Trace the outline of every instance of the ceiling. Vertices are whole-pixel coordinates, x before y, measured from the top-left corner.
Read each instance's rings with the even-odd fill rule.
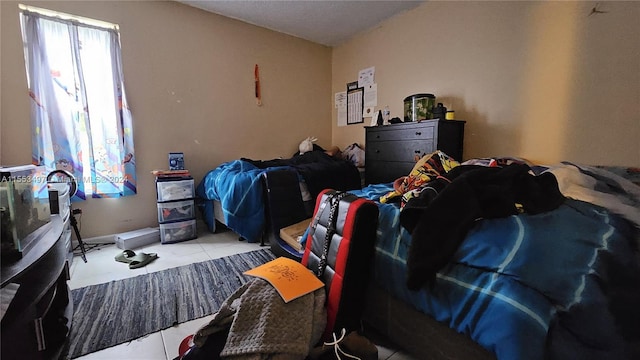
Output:
[[[285,1],[279,0],[241,0],[229,1],[175,0],[182,3],[231,18],[328,46],[336,46],[343,43],[353,36],[363,31],[373,28],[385,20],[397,14],[416,7],[426,0],[411,1],[399,0],[393,1],[363,0],[356,1],[294,0]]]

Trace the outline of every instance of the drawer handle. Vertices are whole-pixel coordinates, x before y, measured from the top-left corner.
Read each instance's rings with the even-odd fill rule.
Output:
[[[415,150],[414,153],[419,154],[422,152],[419,150]]]
[[[376,135],[376,138],[379,139],[380,137],[380,135]]]
[[[419,136],[423,133],[420,132],[416,132],[416,135]]]

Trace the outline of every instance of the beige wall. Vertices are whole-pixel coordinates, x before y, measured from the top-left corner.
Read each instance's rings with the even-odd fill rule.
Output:
[[[467,120],[464,158],[492,156],[521,156],[537,162],[550,163],[567,160],[581,163],[640,166],[640,10],[640,2],[601,2],[599,8],[609,13],[588,16],[595,2],[446,2],[430,1],[415,9],[395,17],[374,29],[333,50],[332,92],[343,91],[347,82],[356,80],[360,69],[375,66],[379,108],[390,105],[392,116],[402,116],[403,98],[414,93],[433,93],[446,107],[454,109],[458,119]],[[333,143],[342,147],[354,142],[364,143],[364,125],[337,126],[335,110],[333,116]]]
[[[138,192],[136,196],[119,199],[93,199],[73,205],[83,209],[81,234],[86,238],[157,225],[154,179],[150,172],[154,169],[167,169],[167,152],[180,151],[185,152],[185,162],[198,182],[208,171],[223,162],[241,157],[260,159],[291,156],[302,139],[312,135],[317,137],[321,146],[329,146],[331,141],[331,49],[327,47],[209,13],[174,2],[102,1],[34,2],[26,0],[27,4],[120,24],[126,90],[134,118],[134,135],[137,160]],[[7,165],[31,163],[29,110],[17,2],[2,0],[1,5],[1,123],[0,163]],[[253,73],[255,64],[260,64],[263,106],[255,106]]]
[[[260,159],[291,156],[302,139],[313,134],[322,146],[364,143],[363,124],[337,128],[332,93],[344,90],[346,82],[355,80],[360,69],[375,65],[379,107],[389,105],[393,116],[401,116],[403,98],[414,93],[432,92],[461,119],[467,120],[464,157],[512,155],[546,163],[567,160],[584,163],[640,166],[640,24],[640,3],[604,2],[600,7],[609,13],[588,16],[593,2],[430,2],[397,16],[334,50],[172,2],[101,1],[37,2],[24,3],[120,24],[128,99],[133,113],[138,172],[138,195],[121,199],[93,199],[74,205],[83,209],[82,233],[85,238],[156,225],[155,189],[150,170],[167,167],[167,152],[183,151],[196,182],[219,163],[241,157]],[[18,20],[17,2],[0,1],[1,64],[0,111],[0,164],[30,163],[30,126],[25,74]],[[253,94],[253,65],[260,64],[264,106],[257,108]]]

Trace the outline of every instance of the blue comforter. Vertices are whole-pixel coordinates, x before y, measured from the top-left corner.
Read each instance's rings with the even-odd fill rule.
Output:
[[[564,204],[552,211],[535,215],[520,214],[503,218],[479,220],[468,234],[449,263],[437,273],[434,285],[414,292],[407,289],[407,259],[411,237],[399,223],[400,208],[394,204],[378,204],[380,209],[376,252],[375,281],[392,294],[473,339],[501,359],[631,359],[630,343],[638,340],[637,325],[640,321],[640,270],[634,247],[639,232],[631,223],[603,208],[583,201],[567,199]],[[351,193],[376,201],[390,190],[392,184],[378,184]]]
[[[257,242],[261,238],[265,223],[264,187],[260,177],[264,172],[281,169],[290,169],[295,171],[308,189],[313,200],[322,189],[329,188],[340,190],[360,189],[360,175],[354,164],[348,161],[334,158],[321,151],[312,151],[307,153],[287,159],[277,159],[265,161],[258,161],[247,159],[236,160],[227,162],[210,171],[198,185],[196,189],[197,198],[208,200],[216,200],[220,202],[224,216],[226,226],[250,242]],[[205,213],[205,219],[211,232],[215,230],[215,221],[213,215],[212,203],[208,201],[203,204]]]
[[[227,226],[242,236],[250,242],[256,242],[260,238],[265,220],[264,213],[263,186],[260,179],[261,174],[266,170],[257,167],[248,162],[241,160],[235,160],[222,164],[207,174],[197,187],[196,195],[203,199],[220,201]],[[213,220],[212,215],[209,219]]]

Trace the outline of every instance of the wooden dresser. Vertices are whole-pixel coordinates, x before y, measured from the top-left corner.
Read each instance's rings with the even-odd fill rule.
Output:
[[[399,177],[408,175],[415,163],[415,156],[421,157],[434,151],[440,150],[457,160],[462,162],[464,131],[465,121],[457,120],[424,120],[420,122],[411,122],[378,126],[365,127],[366,133],[365,142],[365,184],[371,184],[392,182]]]

